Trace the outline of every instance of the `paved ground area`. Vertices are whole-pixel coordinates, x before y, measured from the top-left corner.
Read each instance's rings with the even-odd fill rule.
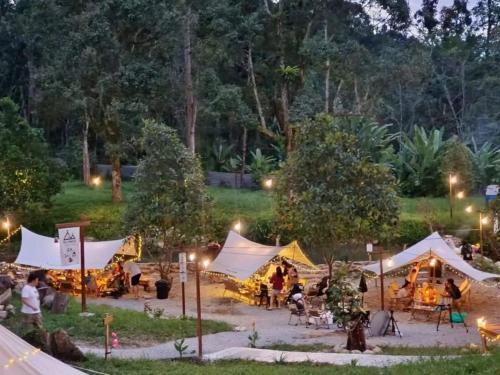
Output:
[[[375,355],[369,354],[346,354],[324,353],[296,352],[285,352],[273,350],[242,348],[230,348],[225,350],[204,356],[206,360],[219,360],[242,359],[263,362],[273,363],[277,361],[288,362],[307,362],[324,363],[338,365],[347,365],[356,364],[356,366],[385,367],[404,363],[415,362],[428,359],[431,357],[405,356]]]
[[[251,306],[223,297],[223,285],[204,282],[202,286],[202,303],[203,319],[221,320],[242,328],[242,332],[225,332],[203,336],[204,354],[216,353],[229,348],[248,346],[248,335],[254,322],[259,335],[258,346],[266,346],[279,343],[296,344],[311,344],[318,343],[330,345],[345,344],[347,335],[342,331],[335,329],[316,329],[312,327],[307,328],[303,325],[295,326],[288,325],[289,314],[286,309],[267,311],[264,307]],[[462,346],[480,342],[475,326],[475,317],[482,312],[476,307],[476,311],[469,315],[468,321],[471,326],[468,333],[461,324],[451,328],[449,324],[445,324],[436,332],[435,316],[430,323],[420,320],[410,320],[410,313],[396,312],[396,318],[403,336],[367,337],[367,344],[372,345],[401,346],[413,347],[424,346]],[[136,300],[126,296],[120,299],[103,298],[99,299],[91,299],[89,303],[96,303],[142,311],[147,300],[154,307],[165,308],[165,315],[178,317],[181,313],[181,298],[175,285],[168,300],[144,299]],[[172,341],[144,348],[139,347],[127,347],[114,350],[113,357],[136,358],[144,357],[154,359],[178,357]],[[481,298],[487,298],[486,304],[493,309],[499,305],[498,289],[482,287],[484,290]],[[187,304],[187,314],[194,317],[196,313],[194,293],[194,286],[188,284],[186,300]],[[377,292],[372,282],[370,286],[372,295],[367,296],[368,301],[375,305]],[[188,351],[194,351],[197,347],[197,338],[190,338],[185,340],[189,347]],[[102,355],[102,348],[84,348],[84,351]]]

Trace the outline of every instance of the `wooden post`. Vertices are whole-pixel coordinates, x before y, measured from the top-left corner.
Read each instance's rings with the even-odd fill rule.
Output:
[[[379,252],[380,268],[380,276],[381,296],[381,309],[383,312],[385,307],[384,304],[384,283],[383,264],[383,248],[379,248]]]
[[[183,282],[181,283],[182,299],[182,313],[184,319],[186,317],[185,304],[185,283]]]
[[[56,228],[59,229],[79,227],[80,237],[80,256],[81,290],[81,308],[82,312],[86,312],[86,297],[85,274],[85,252],[84,245],[85,227],[91,224],[86,220],[85,216],[82,215],[79,222],[56,224]]]
[[[104,317],[103,321],[105,328],[105,359],[107,359],[109,354],[111,354],[111,350],[109,350],[109,327],[110,325],[113,321],[113,316],[109,314],[106,313]]]
[[[201,360],[202,356],[202,332],[201,311],[201,307],[200,284],[200,280],[199,259],[198,255],[195,261],[196,284],[196,288],[197,310],[197,323],[196,328],[198,340],[198,356]]]

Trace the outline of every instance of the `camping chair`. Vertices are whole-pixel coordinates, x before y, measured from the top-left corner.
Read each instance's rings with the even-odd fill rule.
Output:
[[[295,325],[296,327],[299,323],[301,324],[305,324],[307,328],[309,324],[308,319],[308,315],[305,306],[305,302],[303,298],[300,298],[300,299],[289,304],[288,307],[290,314],[288,324],[291,325],[292,318],[296,316],[296,320]],[[304,321],[301,319],[304,318]]]
[[[308,320],[309,324],[312,320],[314,322],[316,329],[321,328],[330,328],[330,320],[333,325],[333,317],[330,312],[325,309],[324,304],[324,298],[316,296],[310,298],[309,301],[310,306],[308,310]]]

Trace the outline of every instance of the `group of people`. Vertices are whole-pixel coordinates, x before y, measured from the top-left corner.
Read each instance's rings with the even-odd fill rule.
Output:
[[[127,288],[127,283],[130,287],[130,290],[133,294],[136,299],[140,299],[139,288],[140,280],[142,273],[140,268],[135,262],[129,261],[124,263],[122,262],[117,262],[112,274],[112,277],[108,283],[108,287],[120,291],[120,295],[126,292]]]

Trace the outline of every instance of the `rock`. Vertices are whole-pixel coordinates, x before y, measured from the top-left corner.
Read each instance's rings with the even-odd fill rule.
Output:
[[[45,308],[51,309],[52,307],[55,296],[55,294],[47,294],[43,299],[42,306],[47,307]]]
[[[65,313],[69,302],[69,296],[63,293],[57,292],[53,300],[51,311],[56,314],[59,313]]]
[[[41,348],[45,353],[51,354],[49,343],[49,336],[48,332],[42,329],[33,329],[22,336],[23,341],[24,340],[33,346],[37,348]]]
[[[6,319],[8,315],[8,312],[6,311],[0,311],[0,319]]]
[[[376,354],[372,351],[374,350],[367,350],[362,354]]]
[[[10,288],[6,289],[4,289],[4,290],[0,292],[0,304],[5,305],[9,303],[12,296],[12,292]]]
[[[352,354],[359,354],[363,353],[359,350],[353,350],[349,352]]]
[[[379,354],[383,352],[383,351],[380,347],[376,346],[372,348],[372,350],[374,354]]]
[[[68,334],[62,329],[58,329],[50,334],[50,348],[53,356],[57,358],[62,360],[73,361],[82,361],[86,359],[85,357],[78,347],[72,342]]]

